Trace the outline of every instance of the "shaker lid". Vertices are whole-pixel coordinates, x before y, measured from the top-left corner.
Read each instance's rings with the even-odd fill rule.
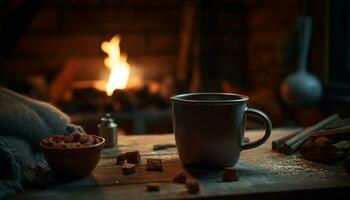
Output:
[[[106,117],[102,117],[101,120],[101,124],[104,125],[108,125],[114,123],[114,120],[108,112],[105,116]]]

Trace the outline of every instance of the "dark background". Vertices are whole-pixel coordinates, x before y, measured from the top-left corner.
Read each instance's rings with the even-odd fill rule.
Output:
[[[104,95],[96,91],[84,90],[83,97],[76,96],[76,88],[72,87],[73,82],[106,79],[108,72],[102,63],[105,55],[100,48],[101,43],[116,34],[122,36],[121,51],[128,54],[128,61],[133,68],[141,72],[146,82],[152,81],[160,86],[160,97],[169,105],[169,97],[174,94],[185,92],[208,91],[242,93],[250,96],[250,106],[258,108],[266,112],[272,119],[274,126],[309,125],[334,112],[338,112],[345,116],[349,115],[349,39],[349,5],[347,1],[312,0],[306,1],[284,0],[218,0],[214,1],[176,0],[40,0],[5,0],[0,3],[1,24],[0,35],[0,76],[2,85],[32,97],[54,103],[73,117],[83,118],[94,113],[98,115],[104,112],[95,100]],[[286,76],[296,70],[297,40],[296,30],[297,16],[310,15],[314,19],[308,70],[319,78],[323,84],[324,90],[323,98],[318,104],[308,108],[288,108],[281,99],[279,92],[281,83]],[[59,99],[52,100],[52,85],[65,67],[72,60],[78,60],[79,68]],[[161,105],[151,109],[147,106],[141,108],[154,114],[157,125],[142,131],[148,133],[171,131],[171,119],[168,113],[169,107]],[[135,113],[125,109],[114,114],[116,117]],[[189,41],[187,46],[185,40],[187,34]],[[98,122],[91,120],[94,125]],[[139,100],[144,100],[143,95]],[[125,126],[129,123],[126,119]]]

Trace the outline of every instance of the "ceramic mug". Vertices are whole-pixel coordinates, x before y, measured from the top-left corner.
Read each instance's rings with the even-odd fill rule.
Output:
[[[269,138],[272,127],[271,122],[267,115],[258,110],[247,107],[248,97],[240,94],[220,93],[191,93],[187,94],[182,94],[171,97],[172,103],[173,127],[175,135],[176,143],[180,159],[184,165],[203,168],[220,168],[234,166],[237,162],[239,158],[241,150],[254,148],[264,143]],[[246,118],[247,113],[258,116],[265,123],[265,135],[259,140],[243,144],[242,141],[244,137]]]

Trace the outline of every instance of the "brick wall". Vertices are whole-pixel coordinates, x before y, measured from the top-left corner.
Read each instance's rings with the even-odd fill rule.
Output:
[[[50,82],[68,58],[77,57],[84,60],[84,68],[99,79],[106,74],[103,62],[105,55],[100,48],[101,41],[109,40],[114,34],[120,34],[122,38],[121,50],[128,54],[130,64],[143,70],[147,77],[158,79],[175,72],[176,68],[180,43],[179,33],[181,25],[181,11],[183,0],[47,0],[26,31],[18,41],[15,48],[4,62],[10,73],[15,73],[20,77],[25,77],[31,74],[43,74]],[[213,77],[225,75],[221,79],[229,79],[233,83],[244,87],[276,89],[286,73],[290,71],[280,58],[281,44],[287,38],[291,38],[295,28],[298,9],[298,1],[290,0],[283,1],[275,0],[243,0],[237,1],[220,0],[206,3],[213,5],[208,9],[213,15],[204,16],[204,23],[207,17],[212,24],[203,28],[201,51],[204,70],[202,70],[203,76]],[[97,78],[86,76],[83,79]],[[101,73],[92,73],[102,69]]]
[[[199,1],[200,7],[199,31],[200,61],[201,68],[202,90],[207,91],[220,91],[221,89],[222,82],[226,81],[234,85],[244,87],[247,85],[246,66],[246,43],[247,39],[246,18],[246,12],[249,7],[244,2],[246,1],[227,1],[221,0],[219,1],[204,0]]]
[[[81,58],[87,71],[95,71],[100,69],[104,70],[103,59],[105,55],[100,48],[102,41],[109,40],[115,33],[122,36],[121,51],[128,54],[128,60],[132,66],[139,67],[151,78],[161,78],[166,73],[171,73],[175,68],[178,55],[181,1],[171,0],[164,1],[160,0],[134,0],[130,1],[116,0],[47,0],[18,41],[10,56],[4,61],[10,73],[15,73],[20,77],[26,77],[33,74],[43,74],[50,81],[69,58],[74,57]],[[86,76],[82,79],[94,79],[100,77],[91,77]],[[159,71],[159,73],[148,73],[153,70]]]
[[[254,88],[262,88],[277,89],[280,83],[283,79],[286,73],[291,71],[290,65],[283,54],[295,54],[295,49],[293,45],[286,47],[290,49],[283,49],[284,44],[293,39],[296,26],[296,22],[299,12],[298,8],[300,1],[286,0],[288,1],[270,0],[267,0],[258,2],[247,11],[248,20],[247,59],[247,65],[249,81],[250,85]],[[296,59],[293,55],[291,59]]]

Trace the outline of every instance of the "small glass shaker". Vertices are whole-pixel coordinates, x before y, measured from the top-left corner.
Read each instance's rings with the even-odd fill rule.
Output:
[[[101,118],[101,121],[99,125],[98,123],[98,135],[105,138],[105,146],[103,147],[114,147],[117,143],[117,125],[114,121],[114,119],[109,115],[111,114],[106,114],[106,116]]]

